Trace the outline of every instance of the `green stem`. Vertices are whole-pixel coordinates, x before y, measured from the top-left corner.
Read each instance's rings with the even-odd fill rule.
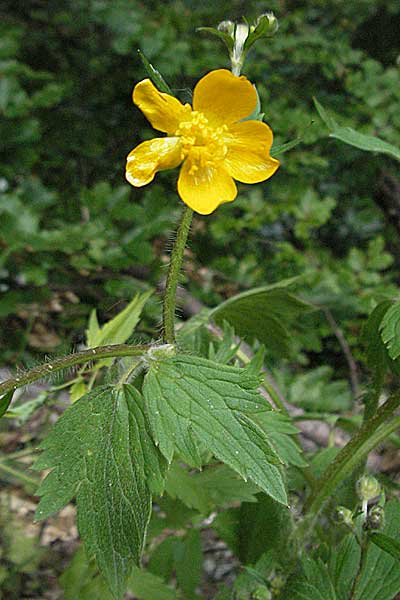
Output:
[[[357,590],[366,565],[367,551],[369,542],[369,538],[363,532],[363,539],[360,545],[361,551],[357,572],[353,581],[350,593],[350,600],[354,600],[356,597]]]
[[[179,226],[177,230],[175,242],[172,250],[167,278],[166,282],[166,286],[163,303],[163,339],[165,343],[171,344],[175,344],[175,330],[174,323],[175,319],[176,295],[183,258],[185,248],[193,215],[193,210],[186,206],[183,212]]]
[[[400,404],[400,391],[390,397],[377,411],[375,415],[369,420],[365,422],[358,432],[342,449],[320,479],[316,488],[316,493],[310,497],[305,507],[305,511],[311,515],[315,515],[319,512],[327,498],[331,496],[338,485],[350,474],[363,458],[381,442],[385,440],[393,431],[400,427],[400,417],[397,417],[385,426],[385,421],[391,416]]]
[[[13,378],[0,383],[0,397],[10,391],[17,389],[40,379],[47,377],[53,373],[76,365],[100,359],[107,358],[129,356],[139,356],[145,354],[152,345],[148,344],[135,346],[123,344],[117,345],[110,345],[84,350],[43,364],[26,371]]]
[[[36,487],[38,486],[39,480],[37,479],[32,478],[28,476],[16,469],[4,463],[0,463],[0,470],[13,476],[23,482]]]

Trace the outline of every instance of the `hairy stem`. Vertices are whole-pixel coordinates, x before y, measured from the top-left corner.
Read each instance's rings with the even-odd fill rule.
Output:
[[[400,391],[394,394],[379,408],[374,417],[364,423],[356,435],[341,450],[322,476],[318,483],[315,494],[311,495],[305,507],[306,512],[311,515],[315,515],[319,512],[327,498],[331,496],[335,489],[353,470],[368,453],[400,426],[400,417],[397,417],[385,426],[385,421],[391,416],[400,404]]]
[[[17,376],[0,383],[0,396],[43,378],[47,377],[51,374],[58,371],[77,365],[100,359],[107,358],[129,356],[139,356],[147,352],[151,346],[150,344],[140,345],[133,346],[133,345],[120,344],[118,345],[110,345],[84,350],[43,364],[21,373]]]
[[[183,258],[185,248],[188,236],[193,215],[193,210],[186,206],[183,212],[179,226],[177,230],[175,242],[172,250],[164,295],[163,306],[163,339],[165,343],[174,344],[175,340],[175,328],[174,323],[175,319],[176,295]]]

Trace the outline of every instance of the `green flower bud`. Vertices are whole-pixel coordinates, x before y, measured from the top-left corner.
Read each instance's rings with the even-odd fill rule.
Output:
[[[341,523],[347,525],[345,526],[352,527],[353,525],[353,516],[352,511],[347,508],[343,506],[338,506],[335,511],[334,516],[334,518],[337,523]]]
[[[258,17],[254,29],[260,30],[258,31],[266,36],[271,36],[275,34],[279,28],[279,24],[277,19],[272,12],[268,12],[263,14]]]
[[[232,21],[226,20],[221,22],[220,22],[217,27],[218,31],[220,31],[227,34],[232,36],[233,37],[235,26],[235,25]]]
[[[371,508],[368,514],[367,519],[365,525],[366,529],[370,529],[375,530],[383,528],[385,523],[385,517],[384,508],[378,505]]]
[[[359,497],[363,502],[367,502],[375,498],[380,495],[381,491],[381,487],[379,483],[375,478],[371,476],[365,475],[357,482],[357,492]]]

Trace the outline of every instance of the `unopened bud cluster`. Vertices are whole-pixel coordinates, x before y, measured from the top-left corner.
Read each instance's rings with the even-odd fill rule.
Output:
[[[247,52],[258,39],[270,37],[274,35],[279,27],[278,20],[272,12],[267,12],[260,15],[254,23],[250,24],[246,21],[243,23],[235,23],[229,20],[225,20],[219,23],[218,28],[202,27],[198,30],[206,31],[220,37],[225,43],[228,48],[232,67],[232,72],[236,75],[240,75],[241,71]]]

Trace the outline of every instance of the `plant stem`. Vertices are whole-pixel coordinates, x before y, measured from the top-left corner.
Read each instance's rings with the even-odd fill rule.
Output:
[[[175,242],[171,254],[163,303],[163,339],[166,344],[175,344],[175,330],[174,323],[175,319],[176,295],[183,258],[185,248],[188,236],[193,215],[193,211],[189,207],[185,207],[181,219],[178,229],[177,229]]]
[[[13,476],[23,482],[33,486],[37,487],[40,479],[36,479],[32,478],[7,464],[3,463],[0,463],[0,470],[8,474]]]
[[[77,365],[99,359],[126,356],[139,356],[146,353],[152,345],[150,344],[132,346],[132,345],[121,344],[117,345],[110,345],[84,350],[43,364],[26,371],[13,378],[0,383],[0,396],[1,396],[12,390],[22,387],[35,381],[49,376],[53,373]]]
[[[346,445],[338,454],[335,459],[326,470],[318,482],[315,495],[311,495],[305,507],[305,511],[311,515],[315,515],[319,512],[327,498],[332,495],[335,489],[353,470],[359,463],[374,447],[387,438],[387,436],[400,427],[400,417],[397,417],[383,427],[384,422],[391,416],[400,404],[400,391],[390,397],[377,411],[374,417],[364,423],[358,432]]]

